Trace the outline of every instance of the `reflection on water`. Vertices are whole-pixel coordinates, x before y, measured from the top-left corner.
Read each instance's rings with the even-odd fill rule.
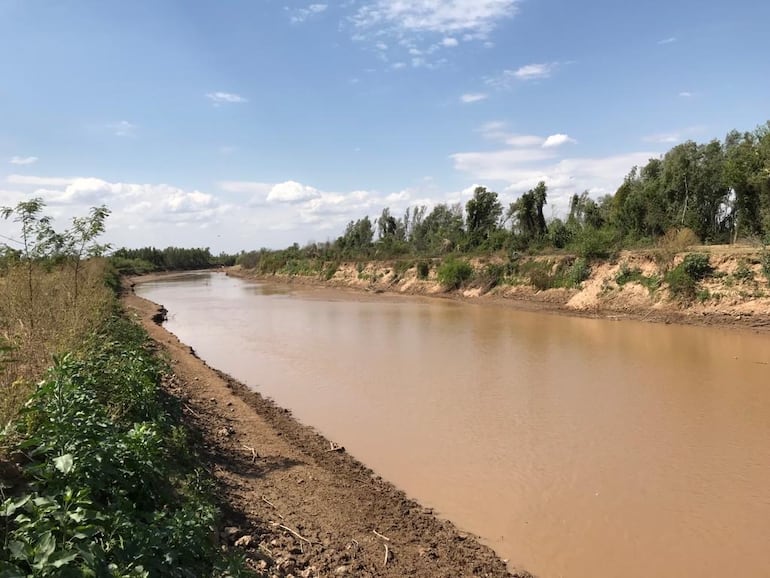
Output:
[[[425,504],[481,536],[503,556],[543,577],[770,576],[770,406],[768,337],[743,332],[573,318],[513,311],[505,308],[385,295],[376,297],[254,284],[213,273],[137,286],[138,293],[169,308],[168,327],[209,362],[273,398]]]

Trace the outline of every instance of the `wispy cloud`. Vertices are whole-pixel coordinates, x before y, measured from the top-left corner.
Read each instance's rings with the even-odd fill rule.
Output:
[[[457,47],[463,42],[485,41],[491,32],[505,20],[512,18],[517,12],[519,0],[409,0],[367,0],[358,8],[350,19],[354,30],[354,39],[369,43],[381,59],[388,61],[392,59],[402,62],[410,59],[414,67],[432,67],[440,65],[439,59],[431,58],[432,54]],[[405,59],[404,54],[408,54],[413,58]],[[419,51],[419,55],[414,54],[415,49]]]
[[[290,11],[290,21],[295,24],[303,23],[309,18],[315,15],[321,14],[327,10],[328,6],[327,4],[315,3],[302,8]]]
[[[678,39],[675,37],[668,37],[657,42],[658,45],[664,45],[671,44],[677,42]]]
[[[488,98],[488,95],[485,93],[465,93],[460,98],[461,102],[467,104],[479,102],[484,100]]]
[[[216,92],[208,93],[204,96],[211,101],[215,106],[219,106],[223,104],[239,104],[249,102],[246,98],[238,94],[219,91]]]
[[[679,92],[678,96],[682,98],[690,98],[694,96],[694,95],[692,92],[688,91],[682,91],[680,92]]]
[[[412,0],[408,2],[401,0],[375,0],[360,7],[354,16],[353,21],[357,27],[365,29],[375,28],[393,32],[413,32],[422,33],[427,32],[445,35],[455,33],[469,34],[473,36],[486,36],[503,19],[512,17],[517,11],[517,0],[450,0],[446,1],[428,0]]]
[[[106,128],[111,131],[112,131],[115,136],[123,137],[134,136],[136,133],[137,125],[125,120],[115,122],[106,124]]]
[[[35,163],[39,160],[38,157],[34,156],[20,157],[22,156],[13,156],[9,161],[10,164],[19,165],[30,165]]]
[[[549,78],[559,66],[559,62],[552,62],[548,63],[534,63],[525,65],[515,69],[506,69],[496,75],[485,78],[484,82],[489,86],[500,89],[509,88],[518,83],[527,82]]]

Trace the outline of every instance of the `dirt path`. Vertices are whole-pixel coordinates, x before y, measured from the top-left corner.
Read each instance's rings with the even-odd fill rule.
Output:
[[[458,531],[450,522],[439,519],[329,441],[294,419],[290,414],[228,376],[205,365],[190,348],[152,320],[159,306],[127,291],[122,301],[128,312],[134,314],[170,358],[174,373],[166,386],[181,402],[192,427],[200,432],[206,464],[218,482],[228,525],[222,535],[223,541],[243,547],[251,563],[267,576],[304,577],[326,576],[451,578],[529,576],[524,571],[512,575],[494,552],[469,535]]]

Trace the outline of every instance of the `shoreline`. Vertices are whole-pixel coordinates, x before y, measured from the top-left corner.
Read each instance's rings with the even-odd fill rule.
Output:
[[[277,283],[293,286],[333,290],[352,295],[363,294],[407,296],[446,300],[483,306],[500,306],[518,311],[613,321],[627,321],[707,327],[763,333],[770,333],[770,315],[758,314],[692,311],[640,306],[631,307],[621,310],[600,306],[580,309],[568,307],[565,300],[559,298],[549,299],[547,295],[540,299],[536,293],[528,298],[516,295],[510,296],[497,293],[465,294],[458,291],[425,291],[423,287],[401,290],[392,286],[362,287],[334,280],[328,281],[314,276],[260,275],[233,267],[217,271],[236,278],[267,283]]]
[[[202,451],[221,493],[226,526],[221,540],[243,550],[253,567],[267,576],[327,576],[398,577],[412,575],[428,578],[449,576],[530,577],[529,573],[510,567],[476,536],[462,531],[423,507],[311,427],[298,422],[290,412],[197,357],[194,350],[152,319],[163,306],[137,296],[128,286],[196,272],[154,274],[128,279],[121,301],[126,309],[144,326],[155,343],[167,354],[174,372],[168,383],[168,392],[179,399],[187,421],[202,435]]]

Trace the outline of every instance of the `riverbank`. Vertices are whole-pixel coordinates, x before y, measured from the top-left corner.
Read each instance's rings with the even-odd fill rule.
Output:
[[[127,310],[138,319],[168,356],[175,374],[167,385],[171,394],[181,399],[190,425],[200,432],[208,467],[217,481],[227,519],[224,540],[244,550],[253,565],[269,576],[446,577],[464,576],[493,577],[512,576],[505,563],[473,537],[458,530],[450,522],[439,519],[347,454],[344,449],[296,421],[290,413],[201,361],[190,348],[152,320],[160,307],[126,290],[122,300]],[[159,276],[145,276],[133,282],[149,281]],[[528,576],[523,571],[513,576]]]
[[[225,269],[228,275],[248,279],[369,292],[427,296],[479,303],[491,303],[521,310],[615,320],[627,319],[670,324],[729,327],[764,332],[770,331],[770,285],[763,269],[763,252],[755,247],[698,247],[697,251],[667,254],[662,257],[660,251],[624,251],[613,259],[596,261],[586,266],[583,280],[570,287],[559,286],[561,278],[568,276],[576,260],[567,255],[522,257],[515,265],[515,273],[498,273],[512,267],[495,257],[469,259],[474,275],[457,289],[448,290],[439,280],[440,261],[385,261],[351,262],[320,266],[316,269],[295,270],[264,275],[255,270],[236,266]],[[710,271],[703,279],[693,280],[690,296],[676,295],[671,289],[665,273],[682,264],[688,254],[707,255]]]

